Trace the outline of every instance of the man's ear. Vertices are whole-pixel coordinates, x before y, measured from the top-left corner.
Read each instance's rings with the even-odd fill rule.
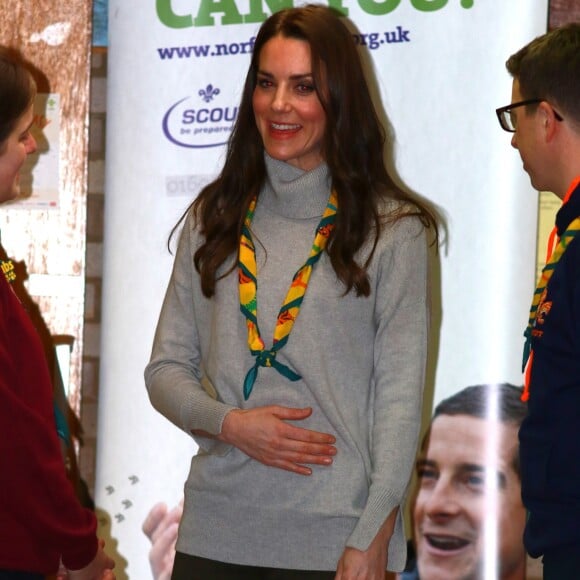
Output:
[[[538,105],[538,109],[537,113],[544,133],[545,142],[551,142],[554,138],[558,131],[559,122],[554,109],[547,101],[543,101]]]

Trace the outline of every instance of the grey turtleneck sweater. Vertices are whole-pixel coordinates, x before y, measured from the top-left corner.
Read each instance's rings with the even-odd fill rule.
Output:
[[[331,467],[313,467],[312,476],[302,476],[258,463],[236,448],[209,438],[195,437],[200,449],[193,459],[185,490],[185,505],[176,548],[181,552],[237,564],[308,570],[334,570],[346,545],[365,551],[391,511],[403,505],[414,460],[420,422],[428,324],[426,235],[417,218],[406,218],[384,228],[368,271],[371,283],[371,296],[357,298],[353,291],[346,295],[325,253],[315,268],[300,312],[289,339],[276,358],[303,377],[297,382],[288,381],[273,368],[260,368],[250,399],[244,402],[242,390],[245,376],[256,360],[248,352],[246,322],[240,311],[237,270],[218,282],[214,298],[204,298],[191,256],[202,241],[190,214],[185,223],[155,337],[151,360],[144,373],[150,397],[155,408],[188,434],[194,429],[218,435],[227,412],[271,404],[314,409],[311,417],[295,425],[335,435],[338,452]],[[329,173],[325,164],[306,173],[287,164],[266,157],[269,178],[261,191],[252,225],[258,265],[258,324],[267,348],[271,346],[276,318],[293,276],[307,258],[330,192]],[[405,537],[400,512],[389,548],[389,570],[401,570],[406,562]],[[363,261],[367,247],[357,259]]]

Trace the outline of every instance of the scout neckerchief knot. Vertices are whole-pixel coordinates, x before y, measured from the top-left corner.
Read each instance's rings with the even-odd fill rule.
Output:
[[[238,266],[239,280],[240,309],[247,320],[248,338],[248,345],[251,353],[256,359],[254,366],[249,370],[244,380],[243,393],[246,401],[250,396],[260,367],[272,367],[291,381],[298,381],[301,377],[285,365],[276,360],[277,353],[287,342],[305,295],[313,268],[320,258],[334,225],[337,209],[337,195],[332,191],[321,220],[317,227],[313,244],[308,258],[295,274],[290,287],[279,312],[275,329],[272,348],[267,351],[260,335],[257,319],[257,270],[255,248],[250,229],[257,201],[255,196],[251,202],[247,212],[241,234]]]
[[[524,333],[525,341],[523,355],[522,372],[525,372],[524,387],[524,391],[522,395],[522,400],[526,402],[529,398],[529,382],[533,357],[533,351],[531,347],[531,342],[532,334],[542,296],[557,264],[571,242],[580,231],[580,216],[572,221],[561,237],[557,245],[542,271],[538,284],[534,293],[530,311],[528,324]]]

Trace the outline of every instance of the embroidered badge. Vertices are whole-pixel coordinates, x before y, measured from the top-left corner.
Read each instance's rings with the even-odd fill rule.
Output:
[[[549,313],[551,309],[552,305],[552,301],[546,301],[547,289],[545,289],[540,299],[536,316],[535,325],[544,325],[546,317]]]
[[[539,328],[537,328],[545,323],[546,317],[549,313],[551,309],[552,305],[552,301],[546,301],[547,292],[547,288],[544,288],[540,297],[537,308],[536,315],[531,333],[531,337],[532,336],[536,338],[542,338],[544,331]]]
[[[0,260],[0,267],[8,283],[12,283],[16,280],[16,276],[14,264],[12,260]]]

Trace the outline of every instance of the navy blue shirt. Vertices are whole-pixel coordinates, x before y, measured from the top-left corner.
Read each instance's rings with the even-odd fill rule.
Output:
[[[549,551],[580,544],[580,233],[569,245],[556,267],[539,306],[532,338],[534,357],[531,373],[528,415],[522,424],[519,434],[523,501],[530,514],[523,539],[530,556],[537,557]],[[560,237],[574,219],[580,216],[580,185],[577,185],[567,203],[558,211],[556,225]]]

